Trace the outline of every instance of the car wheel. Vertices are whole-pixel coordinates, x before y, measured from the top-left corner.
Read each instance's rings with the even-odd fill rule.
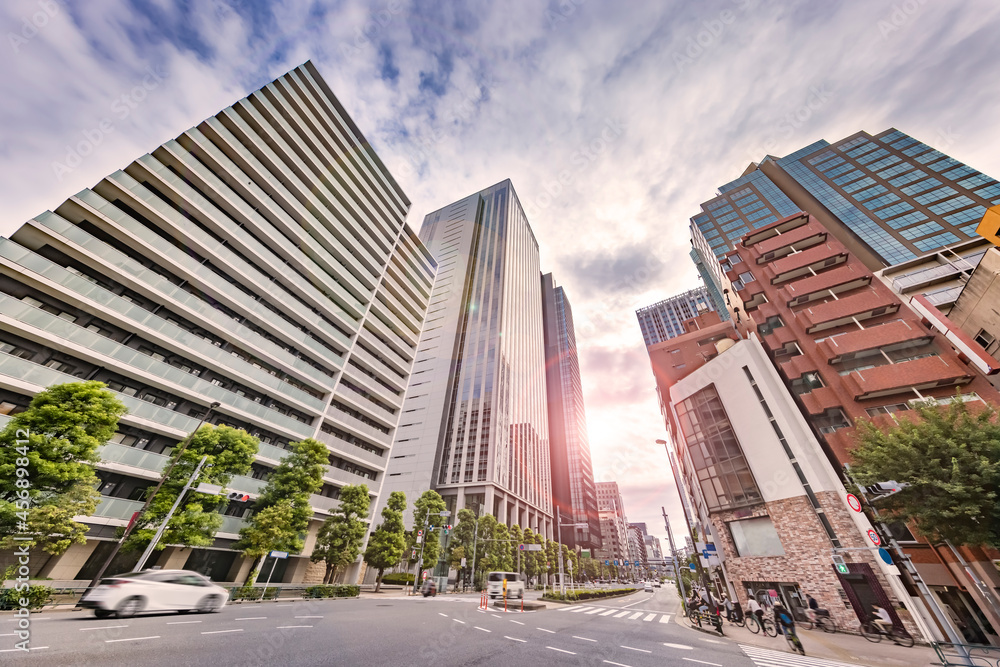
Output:
[[[119,604],[115,611],[117,618],[130,618],[143,609],[145,605],[143,598],[136,596],[128,598]]]
[[[114,613],[110,610],[100,609],[94,609],[94,616],[99,619],[105,619],[110,617]]]
[[[217,611],[223,605],[220,597],[216,595],[209,595],[202,599],[199,603],[197,610],[200,613],[212,613]]]

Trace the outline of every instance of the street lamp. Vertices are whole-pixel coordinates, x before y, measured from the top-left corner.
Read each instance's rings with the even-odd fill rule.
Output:
[[[147,511],[156,495],[168,478],[173,469],[190,443],[194,435],[208,419],[212,412],[222,404],[218,402],[213,402],[196,427],[187,436],[180,446],[170,465],[161,477],[158,483],[151,493],[147,494],[146,500],[143,506],[136,515],[136,520],[129,523],[121,538],[115,546],[91,582],[88,588],[93,588],[101,579],[114,558],[119,552],[122,546],[131,534],[140,517]]]

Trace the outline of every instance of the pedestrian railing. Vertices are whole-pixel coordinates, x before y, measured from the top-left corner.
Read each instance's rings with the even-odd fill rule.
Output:
[[[966,666],[971,665],[975,667],[1000,667],[1000,646],[996,646],[973,644],[959,644],[940,642],[932,642],[933,647],[937,654],[941,664],[945,666]]]

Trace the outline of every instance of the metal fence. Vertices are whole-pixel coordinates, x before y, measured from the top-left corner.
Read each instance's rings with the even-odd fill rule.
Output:
[[[958,644],[939,642],[933,642],[932,644],[943,666],[965,666],[972,665],[976,667],[1000,667],[1000,647],[996,646],[971,644]],[[963,654],[963,650],[969,655],[967,659]]]

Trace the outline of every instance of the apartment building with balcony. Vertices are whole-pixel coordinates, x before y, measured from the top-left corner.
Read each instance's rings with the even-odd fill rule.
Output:
[[[316,529],[337,506],[339,492],[346,484],[366,484],[376,506],[434,279],[435,261],[404,221],[410,203],[312,63],[307,62],[20,227],[0,244],[0,414],[11,415],[25,408],[35,393],[50,385],[77,380],[103,381],[129,409],[112,441],[102,448],[98,472],[102,501],[89,523],[88,541],[47,562],[40,575],[62,580],[89,579],[107,556],[117,528],[126,524],[160,476],[171,450],[195,427],[210,403],[219,402],[209,422],[242,428],[260,439],[259,453],[248,476],[234,478],[230,488],[250,494],[251,503],[231,503],[211,549],[166,548],[151,565],[195,569],[219,581],[242,581],[251,564],[231,549],[253,501],[291,442],[315,437],[330,449],[323,488],[311,498],[314,516],[304,552],[279,563],[273,579],[288,582],[321,581],[323,568],[309,562]],[[128,571],[139,554],[121,554],[111,570]]]
[[[626,560],[630,560],[629,556],[628,523],[624,508],[623,501],[617,482],[613,481],[596,483],[601,531],[602,546],[599,553],[605,560],[617,561],[620,567]]]
[[[748,233],[722,263],[729,282],[727,295],[735,325],[744,337],[755,334],[795,398],[806,420],[836,466],[849,463],[854,440],[854,420],[862,416],[891,425],[894,414],[910,410],[915,402],[950,403],[961,389],[963,400],[998,405],[1000,396],[981,371],[983,364],[997,365],[981,348],[977,351],[932,326],[932,318],[940,316],[923,295],[914,298],[912,308],[880,280],[817,219],[802,212]],[[989,598],[970,583],[958,558],[947,546],[929,544],[899,524],[897,536],[934,592],[960,616],[966,626],[978,630],[975,639],[995,642],[1000,618],[995,618]],[[984,580],[1000,586],[1000,576],[991,561],[997,556],[989,550],[961,546],[961,555]]]

